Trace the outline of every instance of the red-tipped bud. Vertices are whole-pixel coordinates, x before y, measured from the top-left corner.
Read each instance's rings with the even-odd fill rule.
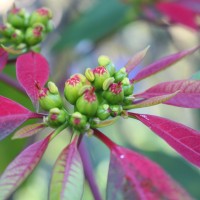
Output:
[[[98,99],[94,91],[94,88],[93,88],[86,90],[82,96],[78,98],[77,102],[76,103],[76,107],[79,112],[85,115],[91,117],[96,115],[94,114],[96,114],[99,103],[98,104]]]
[[[13,26],[11,24],[7,23],[4,25],[0,25],[0,32],[3,36],[8,37],[9,37],[13,34],[15,30]]]
[[[110,85],[108,90],[103,92],[103,95],[105,99],[106,99],[108,103],[113,104],[118,104],[122,103],[124,98],[124,94],[121,82],[119,83],[114,83],[110,84]]]
[[[49,20],[52,19],[52,13],[50,9],[43,7],[41,8],[40,8],[34,11],[31,15],[29,21],[29,25],[31,25],[31,26],[35,24],[36,23],[41,23],[45,25],[46,26]]]
[[[45,35],[44,34],[45,28],[43,24],[39,23],[38,23],[33,26],[35,27],[31,27],[26,30],[25,36],[25,40],[27,44],[32,46],[37,44],[41,42],[44,38]]]
[[[39,89],[38,94],[40,106],[45,110],[47,110],[47,111],[53,108],[62,108],[63,105],[61,97],[56,86],[53,82],[48,82],[48,88],[45,88]]]
[[[69,120],[69,116],[67,112],[63,110],[61,110],[57,108],[54,108],[50,109],[47,121],[48,125],[52,127],[52,128],[56,128],[67,122]]]
[[[24,28],[26,25],[26,21],[27,21],[26,17],[26,13],[24,9],[18,8],[15,8],[11,9],[8,13],[7,17],[7,21],[13,26],[17,28]]]
[[[69,122],[72,127],[76,130],[83,133],[90,128],[90,126],[88,122],[87,121],[87,117],[84,115],[78,112],[75,112],[71,115],[70,120]]]
[[[11,36],[11,41],[16,44],[19,45],[17,44],[23,43],[24,39],[24,33],[23,35],[22,31],[16,29],[12,35]]]
[[[104,81],[110,77],[110,75],[108,71],[107,69],[106,71],[106,68],[102,66],[99,66],[97,67],[93,70],[94,78],[93,84],[96,90],[102,89],[102,88]]]
[[[84,85],[88,84],[87,79],[86,81],[86,77],[81,74],[76,74],[72,76],[66,81],[64,91],[65,98],[72,104],[75,105],[75,104],[77,100],[81,95],[81,92],[80,92]]]

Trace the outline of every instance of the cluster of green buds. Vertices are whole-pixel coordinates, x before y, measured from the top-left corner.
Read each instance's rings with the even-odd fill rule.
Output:
[[[70,77],[65,83],[64,94],[65,98],[69,103],[73,105],[74,110],[70,113],[66,110],[60,95],[57,87],[53,82],[49,82],[47,88],[38,89],[39,98],[40,106],[45,110],[49,111],[49,116],[45,119],[47,124],[52,127],[57,127],[65,123],[67,127],[68,126],[78,133],[86,132],[91,133],[92,128],[102,127],[105,121],[114,119],[119,116],[125,116],[126,112],[123,110],[123,106],[126,106],[132,104],[133,96],[132,97],[134,86],[129,79],[125,67],[117,71],[114,65],[111,61],[107,56],[100,56],[98,59],[99,66],[93,69],[87,68],[84,75],[82,74],[75,74]]]
[[[25,9],[19,8],[13,8],[9,11],[8,11],[6,19],[4,24],[0,25],[0,43],[6,46],[9,45],[15,49],[30,49],[36,51],[40,50],[40,44],[45,38],[47,34],[48,33],[53,30],[52,16],[52,12],[47,8],[43,7],[33,11],[30,15]]]

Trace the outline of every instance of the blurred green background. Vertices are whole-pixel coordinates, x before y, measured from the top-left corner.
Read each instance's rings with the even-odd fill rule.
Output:
[[[141,17],[136,15],[138,10],[134,6],[126,5],[117,0],[61,0],[57,1],[51,0],[16,0],[16,6],[23,7],[31,11],[43,5],[52,9],[54,16],[55,31],[51,33],[47,39],[43,44],[42,54],[46,56],[50,64],[51,70],[51,80],[55,81],[62,89],[65,81],[72,73],[80,72],[84,72],[85,68],[97,66],[97,59],[99,55],[108,55],[118,67],[123,67],[132,55],[150,45],[151,47],[141,67],[147,65],[163,56],[198,45],[199,41],[199,33],[187,28],[178,25],[166,28],[158,26],[141,19]],[[158,163],[196,199],[200,199],[200,193],[199,189],[200,181],[200,170],[185,161],[163,141],[137,121],[121,119],[116,124],[101,130],[117,143],[140,152]],[[53,163],[64,146],[70,141],[67,133],[63,133],[50,144],[47,151],[40,164],[29,178],[13,195],[10,199],[17,200],[47,200],[49,181]],[[165,81],[190,78],[199,68],[200,59],[198,53],[179,62],[171,68],[164,71],[139,83],[135,87],[135,91],[142,91],[157,83]],[[107,148],[96,139],[85,137],[89,153],[90,153],[98,185],[103,196],[105,196],[106,181],[106,177],[109,161],[109,153]],[[196,129],[200,129],[199,120],[199,111],[188,109],[172,107],[165,105],[161,105],[148,108],[135,110],[140,113],[148,113],[165,117],[184,124]],[[10,137],[0,142],[0,174],[14,157],[25,147],[39,138],[38,137],[20,140],[12,140]],[[0,94],[12,99],[33,110],[33,108],[29,99],[24,95],[0,81]],[[14,78],[15,76],[15,67],[11,65],[5,68],[3,72]],[[87,183],[83,200],[92,200],[93,198]]]

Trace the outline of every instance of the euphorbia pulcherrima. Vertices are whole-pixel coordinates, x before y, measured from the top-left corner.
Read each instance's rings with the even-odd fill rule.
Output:
[[[139,154],[123,147],[119,146],[113,142],[100,131],[101,127],[108,126],[114,123],[121,115],[124,119],[132,118],[141,122],[162,138],[172,147],[185,158],[193,164],[200,167],[200,132],[192,129],[182,124],[174,122],[168,119],[148,114],[140,114],[128,111],[129,109],[151,106],[162,103],[181,107],[196,108],[200,108],[200,81],[194,80],[182,80],[160,83],[139,94],[133,92],[135,83],[156,73],[170,66],[184,57],[196,51],[199,47],[192,49],[177,53],[164,58],[144,68],[134,77],[128,77],[129,73],[143,60],[148,48],[137,53],[124,67],[117,71],[114,65],[108,57],[104,56],[100,56],[98,60],[98,66],[93,69],[87,68],[84,74],[76,74],[66,80],[64,92],[65,99],[74,106],[74,110],[70,114],[67,110],[60,95],[59,90],[53,82],[48,82],[47,87],[44,86],[48,79],[49,73],[48,63],[44,57],[38,53],[30,52],[22,55],[18,57],[16,64],[17,79],[32,101],[36,108],[38,108],[38,101],[41,108],[47,111],[49,114],[33,112],[13,101],[4,97],[0,96],[0,140],[6,137],[25,121],[31,118],[43,118],[43,122],[26,126],[17,131],[13,138],[21,138],[31,136],[41,130],[48,126],[54,129],[47,137],[31,145],[15,158],[0,177],[0,199],[4,200],[18,187],[37,165],[45,151],[49,143],[64,129],[70,128],[71,132],[71,142],[60,154],[56,162],[53,170],[49,193],[49,200],[61,200],[68,199],[79,200],[82,198],[84,182],[84,171],[81,158],[79,154],[78,146],[83,134],[93,135],[99,139],[109,148],[111,155],[107,187],[107,200],[119,200],[124,199],[128,200],[137,199],[159,200],[161,199],[188,200],[193,198],[185,191],[156,164]],[[1,57],[1,62],[4,62],[5,57]]]

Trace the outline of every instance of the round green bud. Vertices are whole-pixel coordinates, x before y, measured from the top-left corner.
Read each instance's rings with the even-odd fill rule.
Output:
[[[43,7],[41,8],[40,8],[34,11],[30,16],[29,21],[29,25],[31,26],[35,24],[36,23],[41,23],[46,26],[47,26],[48,23],[51,18],[52,20],[52,13],[50,9]]]
[[[14,33],[11,35],[11,41],[14,43],[18,45],[18,44],[23,43],[24,39],[24,35],[21,30],[15,29]]]
[[[124,93],[123,91],[121,82],[117,83],[113,83],[110,85],[108,90],[103,92],[103,96],[109,104],[119,104],[123,102],[124,98]]]
[[[52,21],[48,21],[48,22],[46,26],[46,32],[48,33],[53,31],[54,29],[54,25]]]
[[[129,95],[133,94],[134,86],[134,85],[130,83],[129,79],[127,77],[122,80],[122,85],[124,93],[125,96],[129,96]]]
[[[97,110],[97,114],[96,114],[98,118],[102,120],[107,120],[105,119],[109,118],[110,114],[110,110],[111,111],[108,104],[103,104],[99,106]]]
[[[87,85],[88,84],[89,84],[86,79],[86,77],[81,74],[76,74],[72,76],[65,82],[64,94],[66,99],[66,100],[70,102],[71,104],[75,105],[75,104],[77,100],[80,96],[81,95],[80,92],[83,86]]]
[[[109,64],[104,67],[108,70],[108,71],[111,77],[112,76],[115,74],[116,70],[116,69],[113,63],[109,63]]]
[[[115,81],[118,82],[122,81],[123,79],[127,77],[128,73],[127,75],[126,68],[122,68],[114,74]]]
[[[7,17],[7,21],[13,26],[17,28],[24,28],[26,25],[26,13],[24,9],[18,8],[12,8],[8,13]]]
[[[83,132],[89,129],[89,123],[87,121],[87,117],[84,115],[78,112],[74,112],[71,116],[69,120],[70,125],[75,129],[81,132]]]
[[[98,99],[94,91],[94,88],[93,88],[89,90],[86,90],[83,95],[78,98],[76,102],[76,107],[79,112],[85,115],[91,117],[96,115],[94,114],[96,114],[99,103],[98,104]]]
[[[12,37],[10,36],[14,33],[15,29],[11,24],[7,23],[4,25],[0,25],[0,32],[3,36],[8,37]]]
[[[50,109],[47,122],[50,127],[55,128],[59,127],[60,126],[65,123],[69,120],[69,116],[67,112],[63,110],[61,110],[57,108],[54,108]]]
[[[101,66],[96,67],[93,71],[94,77],[94,79],[93,84],[96,90],[98,90],[102,89],[104,81],[110,77],[110,75],[108,71],[105,67]]]
[[[100,66],[104,66],[105,67],[107,65],[111,63],[109,62],[111,62],[109,57],[104,55],[102,55],[98,57],[98,62]]]
[[[45,27],[40,23],[37,23],[34,27],[30,27],[26,30],[25,35],[25,40],[28,45],[32,46],[37,44],[41,42],[43,41],[41,40],[43,40],[45,36],[44,31]]]
[[[110,108],[111,111],[110,114],[113,118],[114,117],[118,116],[122,113],[123,109],[121,105],[111,105]]]
[[[43,109],[48,111],[49,110],[53,108],[62,108],[63,105],[61,97],[59,93],[57,94],[51,93],[49,89],[48,88],[44,88],[39,90],[39,101],[40,105]]]

